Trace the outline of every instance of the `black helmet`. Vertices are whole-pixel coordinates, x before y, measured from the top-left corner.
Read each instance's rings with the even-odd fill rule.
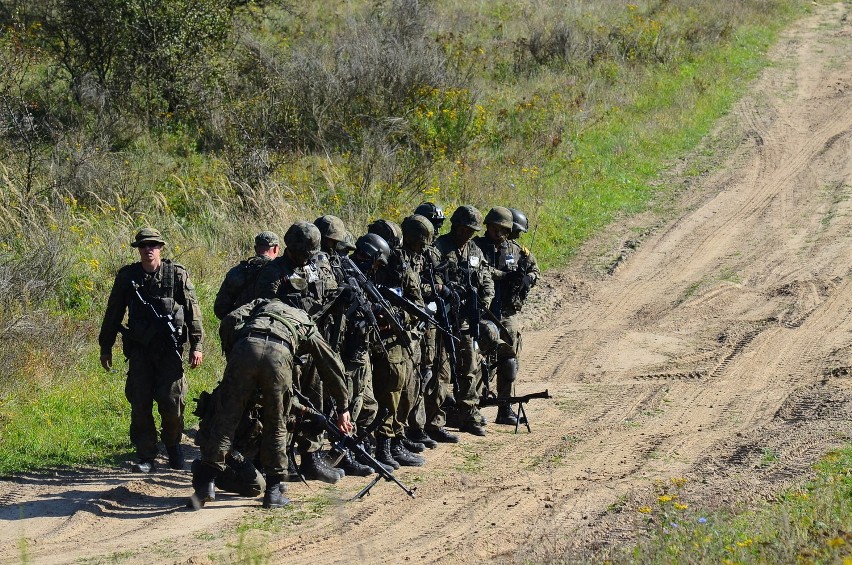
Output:
[[[404,241],[409,245],[419,242],[426,246],[431,242],[434,234],[434,228],[431,222],[425,217],[419,214],[415,214],[404,219],[401,225]]]
[[[390,247],[386,241],[381,237],[373,233],[368,233],[358,239],[355,245],[358,252],[370,258],[372,262],[378,261],[386,265],[390,257],[391,251]]]
[[[468,205],[464,205],[457,208],[453,213],[450,219],[452,226],[461,225],[470,228],[476,231],[480,231],[483,229],[482,222],[482,214],[475,207]]]
[[[403,232],[400,226],[394,222],[388,220],[380,219],[372,223],[368,227],[368,232],[380,236],[393,250],[401,246],[403,238]]]
[[[514,208],[508,208],[512,214],[513,218],[513,231],[526,233],[528,230],[528,220],[525,214],[519,210]]]
[[[414,210],[414,214],[422,216],[428,219],[436,230],[441,228],[445,220],[445,216],[442,208],[431,202],[423,202]]]

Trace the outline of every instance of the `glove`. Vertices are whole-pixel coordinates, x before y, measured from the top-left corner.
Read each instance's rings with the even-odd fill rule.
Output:
[[[526,276],[522,270],[516,270],[518,269],[506,272],[504,276],[504,280],[511,282],[516,282],[520,283],[521,280]]]
[[[519,291],[522,296],[526,296],[529,292],[533,282],[533,279],[528,274],[524,274],[520,279],[520,287]]]

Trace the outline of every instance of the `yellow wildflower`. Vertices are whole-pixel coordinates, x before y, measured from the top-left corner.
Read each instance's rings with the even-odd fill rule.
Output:
[[[652,512],[652,511],[651,507],[647,506],[643,506],[638,508],[638,512],[645,514],[648,514]]]

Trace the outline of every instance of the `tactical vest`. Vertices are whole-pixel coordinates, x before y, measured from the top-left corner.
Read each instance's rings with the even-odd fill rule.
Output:
[[[130,265],[127,269],[132,269],[128,274],[128,325],[132,339],[145,345],[149,344],[156,335],[165,335],[168,331],[164,323],[156,318],[147,306],[141,303],[132,286],[133,282],[140,286],[140,294],[145,301],[151,304],[160,315],[172,315],[173,323],[181,332],[181,343],[186,342],[187,334],[184,330],[185,320],[185,314],[184,307],[175,300],[176,274],[177,268],[181,266],[165,258],[161,263],[159,270],[160,277],[159,284],[155,284],[156,273],[150,276],[150,280],[146,283],[146,274],[140,263]]]

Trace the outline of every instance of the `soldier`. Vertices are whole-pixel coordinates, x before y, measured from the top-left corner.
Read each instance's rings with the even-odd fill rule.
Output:
[[[261,441],[260,460],[266,472],[266,485],[262,504],[264,508],[277,508],[286,505],[283,481],[287,471],[286,440],[286,417],[291,407],[294,361],[297,356],[309,354],[340,409],[337,425],[344,434],[353,431],[347,408],[349,400],[342,361],[331,349],[307,314],[276,299],[268,300],[261,299],[249,303],[228,315],[234,320],[233,343],[228,339],[223,345],[231,351],[211,418],[209,436],[202,449],[201,465],[195,465],[192,482],[194,490],[190,503],[197,509],[215,498],[214,482],[218,474],[224,472],[235,431],[255,390],[260,388],[264,399],[262,418],[264,433]]]
[[[431,373],[423,376],[423,401],[417,404],[416,422],[425,422],[423,431],[419,429],[412,423],[408,432],[410,440],[426,444],[431,442],[457,443],[459,437],[445,430],[446,414],[443,407],[445,401],[449,396],[451,375],[449,355],[445,340],[434,327],[428,327],[423,342],[423,351],[426,356],[433,355],[429,368],[422,366],[422,371]],[[442,208],[431,202],[424,202],[417,206],[413,214],[427,218],[433,227],[432,239],[423,251],[426,260],[424,263],[425,271],[421,273],[421,282],[425,294],[431,294],[433,299],[446,307],[451,306],[448,301],[451,296],[449,288],[442,284],[440,275],[433,270],[440,261],[440,254],[435,247],[434,243],[445,221],[445,216]],[[430,360],[423,358],[424,365]],[[435,295],[436,290],[441,297]]]
[[[519,311],[528,295],[530,290],[536,283],[541,274],[535,258],[530,249],[520,245],[520,258],[518,262],[518,270],[524,274],[520,277],[517,283],[519,287],[516,295],[519,300],[518,307]],[[509,240],[514,242],[518,240],[521,234],[528,232],[528,220],[525,214],[519,210],[512,208],[508,208],[512,212],[513,220],[513,228],[508,237]]]
[[[346,370],[349,394],[352,399],[351,417],[356,424],[363,411],[364,427],[374,420],[378,405],[373,397],[369,361],[367,331],[363,324],[359,324],[354,320],[347,320],[347,310],[349,305],[343,296],[333,307],[327,318],[328,322],[323,325],[323,333],[333,350],[340,354]],[[321,233],[321,251],[326,254],[339,288],[345,287],[346,279],[341,262],[341,253],[345,254],[354,249],[354,245],[347,241],[347,232],[341,219],[332,215],[324,215],[313,221]],[[374,473],[372,468],[357,461],[347,449],[340,455],[336,468],[351,476],[366,476]]]
[[[518,244],[507,239],[514,227],[513,213],[505,207],[498,206],[491,209],[485,217],[486,234],[473,240],[482,251],[490,267],[495,289],[495,294],[490,309],[506,330],[508,339],[504,341],[495,349],[497,382],[496,393],[498,397],[512,397],[514,384],[519,369],[518,356],[521,346],[518,315],[522,302],[518,294],[525,285],[524,277],[530,277],[518,268],[522,250]],[[509,404],[499,406],[495,422],[499,424],[517,425],[517,416]],[[483,378],[487,380],[489,376],[484,374]]]
[[[144,227],[136,234],[131,246],[138,249],[140,261],[123,267],[118,271],[107,305],[99,336],[101,366],[108,371],[112,368],[112,349],[118,333],[122,332],[122,350],[129,363],[125,394],[131,406],[130,438],[135,447],[139,461],[132,467],[135,472],[149,473],[153,468],[157,452],[157,432],[152,412],[153,404],[156,400],[162,423],[161,438],[166,447],[170,468],[184,469],[183,451],[180,443],[184,426],[184,415],[187,384],[183,370],[183,345],[188,339],[190,368],[201,366],[203,336],[201,310],[188,274],[184,266],[160,257],[165,242],[159,231]],[[126,311],[128,315],[128,328],[121,326]]]
[[[216,296],[214,304],[214,313],[218,319],[222,319],[230,312],[255,298],[256,294],[255,284],[261,269],[269,262],[278,256],[279,248],[279,237],[271,231],[264,231],[255,236],[255,256],[242,261],[237,265],[229,270],[224,279]]]
[[[488,266],[481,251],[471,240],[475,233],[482,230],[482,215],[474,206],[459,206],[451,216],[451,232],[437,238],[435,246],[440,255],[440,263],[447,263],[443,280],[458,297],[452,300],[460,305],[455,311],[458,336],[460,340],[457,365],[458,393],[455,404],[462,412],[462,423],[459,430],[480,436],[486,435],[483,425],[484,420],[477,407],[479,396],[479,368],[476,358],[475,343],[481,309],[488,308],[494,295],[494,287]]]
[[[400,409],[400,420],[407,425],[405,437],[412,442],[431,448],[437,447],[437,442],[425,433],[426,414],[424,394],[428,386],[430,394],[438,385],[433,378],[432,367],[436,356],[435,345],[436,341],[435,334],[437,330],[433,325],[426,328],[423,337],[414,349],[413,369],[412,376],[403,392]],[[404,219],[401,225],[403,236],[402,255],[403,261],[409,264],[420,280],[420,286],[424,301],[433,303],[434,289],[428,281],[427,266],[432,267],[431,258],[427,258],[426,253],[434,238],[434,226],[426,217],[415,214]],[[436,395],[431,394],[430,401]],[[405,446],[411,450],[410,445]]]
[[[411,348],[410,343],[413,320],[395,306],[388,311],[376,312],[380,334],[371,349],[371,362],[373,369],[373,385],[376,399],[380,409],[388,409],[389,415],[376,430],[376,459],[383,464],[396,469],[400,466],[421,466],[426,462],[423,458],[409,451],[404,444],[404,426],[398,417],[401,392],[411,374]],[[398,290],[402,296],[423,307],[417,276],[410,269],[392,270],[389,266],[391,250],[387,242],[376,234],[370,233],[357,240],[353,261],[373,283]],[[403,327],[400,333],[394,332],[392,328],[395,323]]]
[[[320,251],[321,233],[313,223],[299,221],[290,226],[284,236],[285,248],[283,255],[270,262],[258,275],[257,290],[259,298],[278,298],[289,306],[303,310],[313,318],[320,316],[326,303],[337,290],[337,284],[328,256]],[[323,434],[322,430],[302,431],[296,438],[300,457],[300,471],[304,478],[332,483],[336,482],[344,475],[331,467],[321,452]],[[299,369],[295,385],[319,410],[322,406],[323,394],[320,379],[313,362]]]

